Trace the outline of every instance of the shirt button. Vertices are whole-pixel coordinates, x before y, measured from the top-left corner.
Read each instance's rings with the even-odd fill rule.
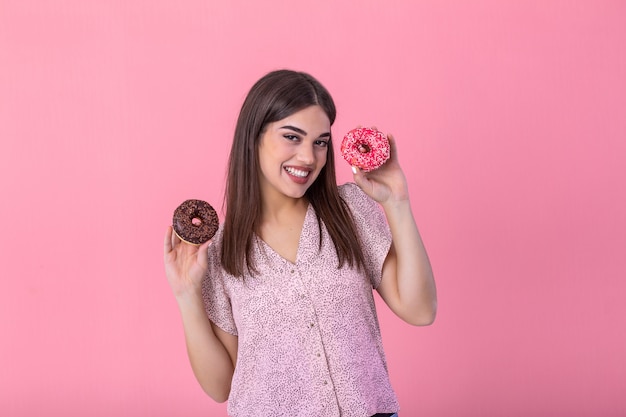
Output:
[[[327,381],[323,381],[323,385],[327,385],[329,383]]]
[[[291,273],[293,274],[295,271],[294,269],[291,269],[290,272]]]
[[[319,357],[322,355],[319,353],[317,353],[316,356]]]
[[[311,328],[313,328],[314,327],[314,323],[312,323],[308,326]]]

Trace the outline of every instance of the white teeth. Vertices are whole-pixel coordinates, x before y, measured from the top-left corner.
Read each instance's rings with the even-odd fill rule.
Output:
[[[285,170],[290,174],[299,177],[303,178],[308,176],[309,172],[300,170],[290,167],[285,167]]]

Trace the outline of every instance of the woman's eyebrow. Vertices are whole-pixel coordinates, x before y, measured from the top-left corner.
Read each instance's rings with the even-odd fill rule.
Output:
[[[285,125],[285,126],[280,127],[280,129],[288,129],[298,133],[306,136],[307,132],[297,127],[289,125]]]
[[[307,135],[307,132],[297,127],[289,125],[284,125],[286,126],[281,126],[280,129],[286,129],[291,130],[305,136]],[[330,132],[327,132],[322,134],[318,137],[329,137],[331,136]]]

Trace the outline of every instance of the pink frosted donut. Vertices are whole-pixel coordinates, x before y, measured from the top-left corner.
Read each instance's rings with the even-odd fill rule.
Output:
[[[388,159],[390,155],[390,145],[387,137],[384,133],[368,128],[357,128],[348,132],[343,139],[341,146],[341,154],[346,161],[353,166],[355,166],[366,172],[372,171],[383,165]]]

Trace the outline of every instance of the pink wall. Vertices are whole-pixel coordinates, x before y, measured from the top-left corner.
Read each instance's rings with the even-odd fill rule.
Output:
[[[434,265],[440,295],[439,317],[431,328],[413,328],[398,321],[383,307],[380,314],[392,378],[401,400],[403,416],[624,416],[626,411],[623,382],[626,376],[626,191],[626,1],[319,1],[303,3],[274,0],[217,2],[204,0],[0,1],[0,216],[2,220],[0,314],[0,416],[225,416],[225,405],[216,405],[201,392],[188,366],[177,308],[163,274],[162,236],[175,206],[186,198],[203,198],[220,205],[227,151],[239,105],[252,82],[269,70],[286,67],[312,72],[333,91],[339,109],[336,136],[357,124],[373,124],[395,134],[410,183],[415,213]],[[342,181],[350,179],[348,165],[338,164]]]

